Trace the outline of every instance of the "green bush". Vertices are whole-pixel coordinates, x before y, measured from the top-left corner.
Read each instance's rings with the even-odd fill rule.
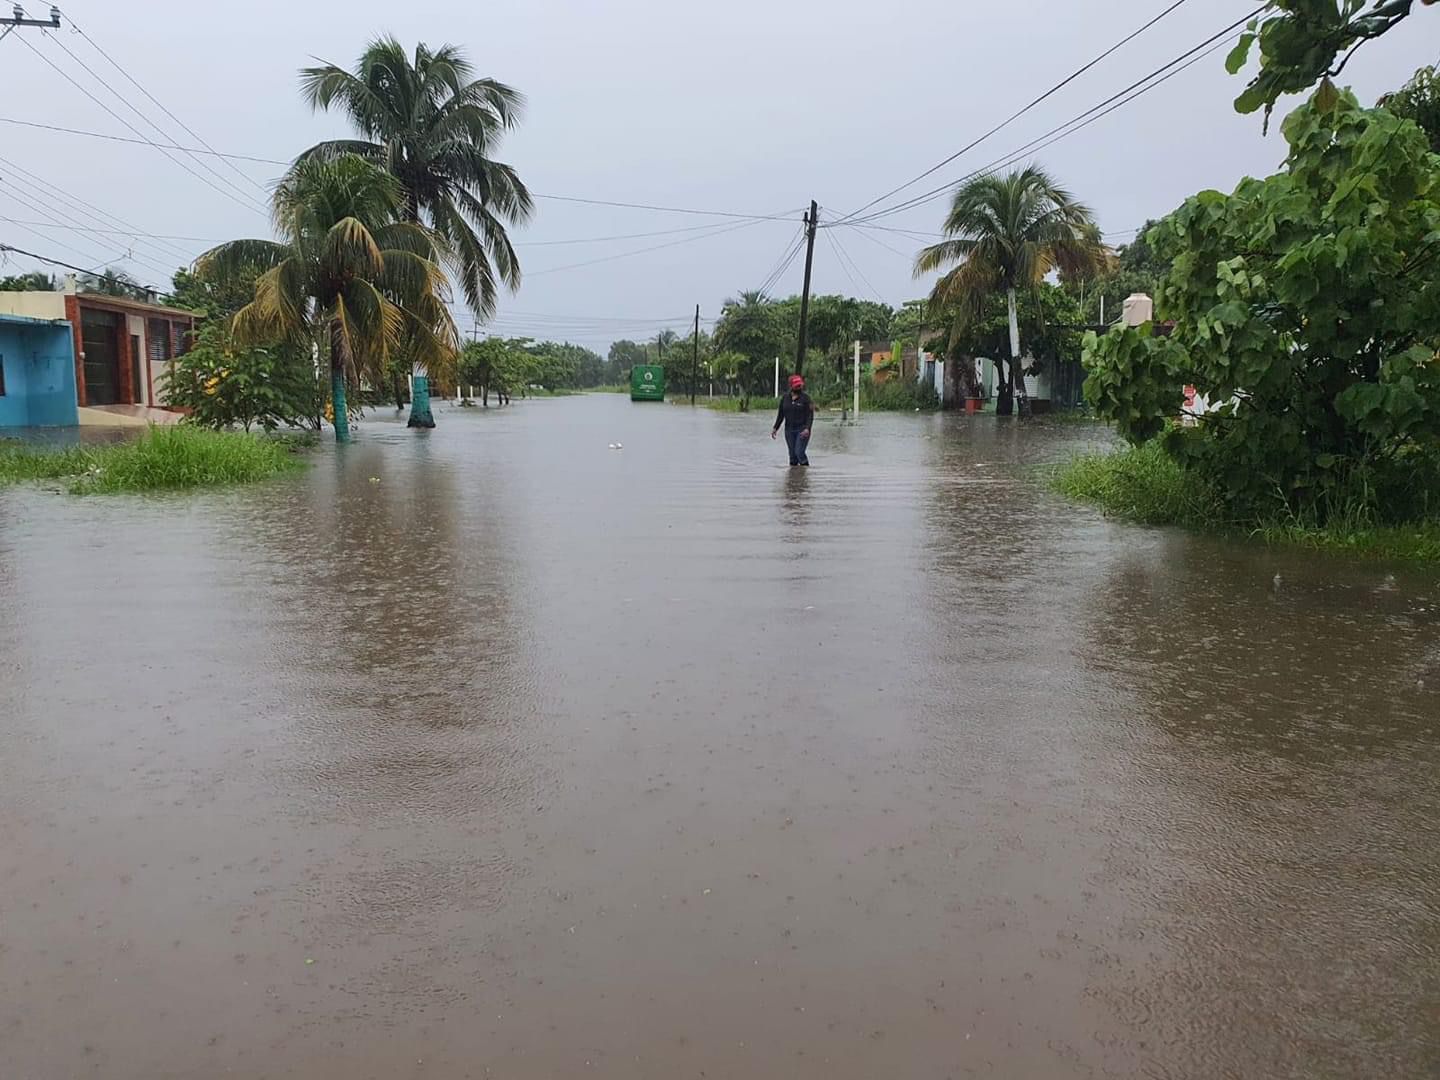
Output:
[[[1056,489],[1069,497],[1095,505],[1107,514],[1148,525],[1179,525],[1197,527],[1223,520],[1223,506],[1213,486],[1188,472],[1156,442],[1113,453],[1083,455],[1062,466],[1053,479]]]
[[[314,423],[322,408],[322,388],[310,356],[298,346],[242,347],[235,343],[225,323],[210,323],[200,333],[191,350],[175,360],[172,369],[161,379],[168,404],[189,409],[191,422],[217,431],[237,426],[248,432],[256,426],[270,432],[281,426],[301,426]]]
[[[293,441],[231,432],[215,432],[187,425],[152,427],[134,441],[97,446],[55,449],[0,445],[0,484],[26,481],[67,479],[72,494],[112,494],[247,483],[269,478],[299,467]]]

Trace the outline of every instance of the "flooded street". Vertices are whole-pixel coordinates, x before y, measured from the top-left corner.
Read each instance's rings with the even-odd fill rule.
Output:
[[[0,1076],[22,1078],[680,1078],[1419,1078],[1440,1069],[1440,578],[1115,524],[1046,493],[1033,468],[1106,436],[1087,425],[891,415],[817,425],[810,472],[789,470],[763,416],[726,415],[597,395],[478,410],[437,409],[438,430],[417,435],[382,412],[292,480],[198,495],[77,499],[28,487],[0,491]]]

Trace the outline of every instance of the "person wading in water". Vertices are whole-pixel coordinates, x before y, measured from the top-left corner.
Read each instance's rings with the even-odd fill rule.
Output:
[[[798,375],[791,375],[789,382],[790,393],[781,399],[775,424],[772,430],[772,439],[776,438],[782,424],[785,429],[785,437],[789,451],[791,467],[808,466],[807,450],[814,418],[814,403],[804,391],[804,379]]]

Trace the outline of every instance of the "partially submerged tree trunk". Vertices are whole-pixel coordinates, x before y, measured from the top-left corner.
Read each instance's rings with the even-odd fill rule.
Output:
[[[996,414],[1000,416],[1008,416],[1013,414],[1013,387],[1008,367],[1004,361],[997,358],[994,362],[996,373]]]
[[[333,421],[337,443],[345,443],[351,441],[346,398],[346,364],[348,353],[343,333],[337,321],[332,323],[330,331],[331,375],[331,390]]]
[[[1012,287],[1007,290],[1007,301],[1011,355],[1010,364],[1010,373],[1012,388],[1012,410],[1014,396],[1018,396],[1021,403],[1021,416],[1027,415],[1029,411],[1024,382],[1024,367],[1021,355],[1021,344],[1018,317],[1018,308],[1016,290]]]
[[[436,425],[431,411],[428,375],[418,368],[413,375],[413,390],[410,416],[407,423],[408,428],[434,428]]]

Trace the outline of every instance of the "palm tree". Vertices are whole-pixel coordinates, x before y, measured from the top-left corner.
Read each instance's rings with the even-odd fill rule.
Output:
[[[1045,171],[1032,165],[1004,176],[989,173],[972,179],[957,190],[942,229],[948,238],[921,251],[915,263],[916,276],[959,263],[936,282],[929,299],[932,311],[950,311],[961,326],[982,317],[987,299],[1002,291],[1007,298],[1011,353],[1008,376],[1000,359],[994,360],[1001,378],[997,413],[1011,414],[1016,386],[1024,394],[1017,301],[1017,290],[1035,287],[1054,270],[1082,274],[1097,271],[1106,253],[1091,211],[1058,186]]]
[[[447,306],[449,284],[440,263],[446,248],[433,231],[403,219],[404,195],[396,179],[356,155],[299,162],[275,190],[272,215],[280,242],[254,239],[234,240],[206,252],[197,261],[197,273],[220,279],[244,267],[263,268],[256,281],[254,300],[234,315],[233,330],[241,343],[282,341],[306,346],[327,343],[330,357],[333,414],[337,441],[349,441],[349,426],[345,395],[347,378],[382,374],[391,351],[403,345],[424,361],[439,363],[455,354],[459,339]]]
[[[347,114],[362,139],[321,142],[297,161],[355,153],[391,173],[402,187],[404,219],[429,225],[445,242],[460,290],[475,315],[484,321],[494,314],[500,284],[517,290],[521,277],[519,262],[506,230],[527,220],[533,210],[531,196],[512,167],[490,158],[504,133],[516,125],[523,109],[523,96],[513,88],[488,78],[473,78],[473,68],[458,48],[447,44],[434,51],[417,43],[412,60],[398,41],[388,36],[371,41],[351,72],[331,63],[301,70],[303,94],[316,111],[338,107]],[[434,427],[428,403],[428,377],[418,375],[409,426]]]
[[[734,374],[741,390],[741,411],[748,411],[751,395],[769,356],[778,355],[779,349],[776,305],[759,290],[749,290],[724,302],[720,319],[716,326],[715,344],[718,349],[744,358],[744,363],[735,367]]]

